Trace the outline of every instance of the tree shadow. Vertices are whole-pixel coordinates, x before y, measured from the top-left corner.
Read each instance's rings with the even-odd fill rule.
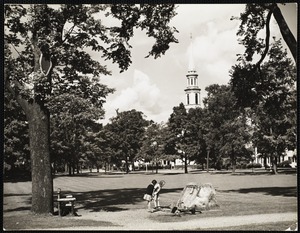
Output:
[[[139,203],[144,202],[143,197],[145,190],[144,188],[134,188],[130,189],[122,189],[100,190],[88,192],[72,192],[68,190],[64,190],[61,194],[63,196],[68,193],[71,193],[76,199],[76,205],[78,205],[77,210],[83,209],[92,212],[107,211],[112,212],[128,210],[129,209],[128,205],[135,205]],[[182,191],[180,187],[179,189],[162,189],[160,194]]]
[[[184,174],[184,171],[180,172],[176,172],[164,173],[159,173],[162,175],[180,175]]]
[[[231,192],[236,192],[245,194],[248,193],[262,193],[265,195],[279,196],[290,197],[297,197],[297,187],[261,187],[259,188],[249,188],[233,190],[223,190],[218,192],[222,192],[226,193]]]
[[[27,207],[20,207],[12,209],[9,209],[2,212],[7,212],[22,211],[26,211],[31,210],[31,207],[29,206]]]
[[[17,194],[9,193],[7,194],[3,194],[3,197],[18,196],[31,196],[31,194]]]
[[[26,175],[21,175],[5,176],[3,178],[3,182],[11,183],[24,182],[28,182],[32,181],[31,176],[32,175],[24,174]]]
[[[212,175],[216,175],[225,174],[235,176],[242,176],[246,175],[257,176],[259,175],[270,176],[275,174],[270,171],[271,170],[257,170],[252,172],[252,170],[244,171],[242,171],[236,170],[235,173],[231,173],[233,172],[229,170],[227,171],[228,170],[224,171],[215,171],[208,173]],[[278,173],[281,174],[296,174],[296,170],[290,169],[289,170],[287,169],[284,170],[278,169]]]
[[[53,179],[61,177],[80,177],[97,178],[120,178],[124,176],[124,174],[120,173],[114,173],[110,172],[104,173],[99,173],[93,172],[95,173],[82,173],[71,175],[65,173],[57,174],[53,175]]]

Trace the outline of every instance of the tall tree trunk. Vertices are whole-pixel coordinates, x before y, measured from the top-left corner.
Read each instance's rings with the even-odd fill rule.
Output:
[[[51,169],[50,151],[49,132],[49,114],[42,110],[41,106],[35,102],[29,104],[28,115],[27,117],[29,125],[30,150],[31,156],[32,182],[32,206],[31,210],[35,213],[53,213],[53,187]]]
[[[207,158],[206,164],[207,172],[209,172],[209,158],[210,150],[207,150],[207,156],[206,160]]]
[[[76,174],[75,173],[75,164],[73,160],[72,165],[72,175]]]
[[[234,151],[233,145],[232,147],[231,155],[232,157],[232,173],[235,173],[236,167],[236,161]]]
[[[68,168],[69,176],[71,176],[72,175],[72,171],[71,166],[72,168],[71,163],[71,162],[70,160],[68,164]]]
[[[134,160],[134,159],[131,160],[132,166],[132,171],[135,171]]]
[[[275,156],[274,155],[272,167],[273,172],[275,175],[278,174],[277,167],[277,157]]]
[[[127,156],[125,156],[126,172],[128,175],[129,172],[129,168]]]
[[[184,156],[184,161],[185,173],[188,173],[187,162],[187,157],[186,152]]]

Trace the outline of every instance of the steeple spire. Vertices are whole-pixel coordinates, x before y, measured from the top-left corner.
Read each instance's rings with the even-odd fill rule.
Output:
[[[198,75],[195,68],[193,54],[192,34],[193,33],[190,34],[191,44],[189,50],[189,62],[188,71],[186,76],[187,80],[187,86],[185,90],[184,89],[186,96],[186,106],[185,104],[186,109],[201,107],[201,100],[200,93],[201,95],[201,90],[198,85]]]
[[[188,69],[189,73],[191,71],[195,71],[194,59],[193,54],[193,48],[192,37],[192,33],[190,34],[191,44],[189,54],[189,64]]]

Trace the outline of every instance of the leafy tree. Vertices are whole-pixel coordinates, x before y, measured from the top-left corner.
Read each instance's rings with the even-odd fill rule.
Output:
[[[135,157],[142,145],[142,139],[144,136],[145,128],[149,123],[143,117],[143,113],[134,109],[132,110],[118,113],[116,117],[112,118],[110,123],[105,126],[105,129],[111,133],[111,137],[114,140],[111,142],[111,146],[114,151],[116,156],[115,160],[119,160],[118,163],[120,163],[120,160],[125,160],[126,170],[127,174],[130,171],[128,166],[130,161],[133,165],[134,163]]]
[[[204,139],[204,135],[206,132],[206,130],[204,126],[205,115],[205,110],[201,108],[192,108],[188,111],[187,118],[187,123],[188,135],[190,135],[190,138],[188,148],[188,154],[190,155],[190,159],[196,160],[197,162],[202,163],[202,167],[206,160],[207,148],[206,143]]]
[[[172,152],[180,153],[182,161],[184,162],[184,172],[188,174],[187,163],[188,158],[192,157],[193,154],[190,153],[189,145],[191,144],[193,140],[193,136],[190,131],[187,123],[188,119],[187,112],[183,103],[180,103],[179,106],[175,106],[173,109],[173,114],[172,112],[168,121],[168,127],[171,134],[172,140],[169,140],[167,147],[170,147],[165,151],[168,153],[174,153]],[[173,146],[173,148],[171,147],[169,146]]]
[[[51,112],[51,137],[52,157],[53,161],[58,160],[67,162],[69,166],[69,173],[71,176],[71,169],[75,170],[79,165],[79,160],[85,157],[94,160],[93,155],[98,155],[97,144],[92,136],[94,128],[100,128],[95,126],[98,125],[95,121],[104,116],[104,110],[100,107],[96,107],[90,99],[85,99],[79,95],[80,91],[76,94],[70,94],[70,92],[55,96],[49,101],[48,106]],[[57,158],[58,155],[62,158]]]
[[[250,141],[250,134],[249,127],[246,123],[247,119],[244,114],[240,112],[235,103],[236,99],[233,94],[229,85],[222,85],[214,84],[207,87],[206,90],[209,93],[203,102],[206,109],[206,115],[204,124],[206,131],[204,137],[207,147],[211,152],[215,163],[218,164],[222,158],[230,158],[232,163],[233,172],[235,172],[236,161],[248,155],[245,145]]]
[[[50,112],[47,106],[48,100],[52,98],[52,91],[55,86],[54,79],[58,80],[56,84],[60,86],[67,82],[72,83],[89,74],[98,80],[101,74],[109,74],[106,68],[88,54],[87,48],[97,51],[103,59],[117,62],[122,72],[131,64],[129,39],[133,36],[133,28],[139,28],[147,30],[147,35],[154,38],[155,42],[149,55],[157,57],[165,53],[171,42],[178,42],[173,35],[177,30],[167,25],[175,14],[173,5],[98,5],[80,5],[68,4],[53,8],[49,5],[41,4],[38,5],[4,5],[5,20],[4,24],[5,38],[5,45],[4,78],[5,86],[13,95],[22,108],[26,115],[29,127],[29,134],[32,169],[32,211],[36,213],[48,213],[53,211],[52,195],[53,197],[51,170],[50,147]],[[95,17],[102,13],[120,20],[121,26],[109,27],[105,26],[100,19]],[[106,97],[100,93],[95,101],[91,93],[92,87],[81,82],[80,87],[84,90],[85,98],[96,102]]]
[[[292,54],[295,61],[297,60],[297,44],[296,40],[294,36],[291,32],[285,20],[277,3],[248,3],[246,5],[245,12],[241,13],[239,17],[232,17],[232,19],[239,19],[241,22],[237,35],[241,37],[240,43],[244,45],[246,49],[244,54],[247,61],[252,61],[253,55],[256,53],[261,55],[261,59],[257,62],[258,67],[262,62],[266,56],[269,50],[270,32],[270,20],[272,16],[274,16],[283,38],[287,44]],[[266,36],[265,40],[258,37],[258,33],[265,28],[266,32]]]
[[[155,163],[156,169],[156,173],[158,173],[158,161],[161,159],[165,158],[164,153],[164,140],[165,128],[163,124],[151,123],[150,121],[150,124],[146,129],[142,143],[142,145],[137,157],[135,158],[141,158],[148,162],[151,161]]]
[[[106,149],[105,142],[106,142],[104,137],[103,139],[103,130],[102,125],[95,122],[94,122],[87,127],[86,126],[86,131],[83,135],[81,141],[80,158],[77,162],[82,161],[84,164],[89,165],[90,168],[96,165],[97,171],[98,173],[100,166],[110,161],[106,158],[108,157],[108,153]]]
[[[28,129],[28,125],[26,121],[26,117],[21,108],[17,103],[12,97],[10,93],[5,90],[4,101],[4,154],[4,163],[8,165],[10,169],[4,169],[4,173],[8,174],[10,176],[14,176],[16,172],[17,164],[24,164],[26,170],[30,171],[29,146]]]
[[[253,119],[255,128],[254,141],[264,155],[270,155],[273,165],[273,172],[277,174],[277,160],[284,152],[286,148],[290,149],[294,149],[296,144],[296,117],[297,113],[296,100],[296,70],[290,58],[287,58],[287,52],[283,50],[280,40],[275,40],[270,49],[269,54],[269,60],[262,65],[261,73],[260,77],[263,82],[259,83],[252,87],[253,91],[257,92],[257,96],[255,96],[257,104],[252,107],[254,114],[254,118]],[[240,74],[239,71],[233,72],[232,81],[233,82],[238,79]],[[264,83],[263,88],[261,83]]]

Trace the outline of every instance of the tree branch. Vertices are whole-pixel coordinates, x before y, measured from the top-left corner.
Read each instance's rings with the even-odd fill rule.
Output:
[[[276,21],[277,22],[284,40],[285,40],[296,63],[297,63],[297,44],[296,40],[294,36],[291,32],[280,10],[278,6],[276,5],[273,10],[274,17]]]
[[[269,46],[270,32],[270,22],[271,16],[273,12],[271,9],[268,13],[266,21],[266,46],[263,54],[262,55],[262,56],[258,62],[256,63],[256,67],[259,67],[262,62],[266,56],[269,50]]]

